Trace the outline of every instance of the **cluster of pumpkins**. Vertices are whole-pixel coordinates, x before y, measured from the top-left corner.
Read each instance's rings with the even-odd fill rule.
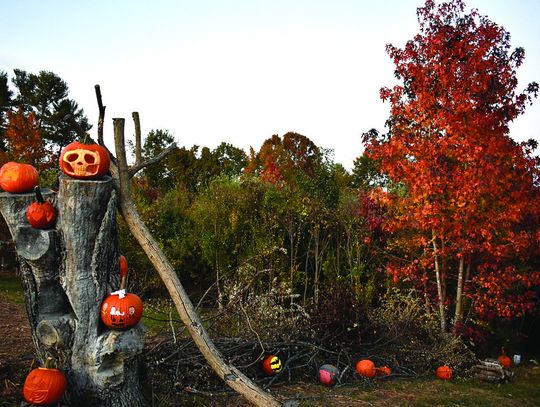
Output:
[[[37,199],[26,208],[26,218],[31,226],[38,229],[48,229],[54,227],[57,215],[57,210],[51,202],[43,199],[39,185],[39,173],[32,165],[13,162],[9,162],[0,167],[0,187],[6,192],[16,194],[34,192]],[[78,142],[72,142],[61,151],[59,162],[60,168],[65,175],[79,180],[93,180],[101,178],[109,172],[110,158],[107,149],[97,144],[85,144]],[[142,316],[143,308],[143,303],[137,295],[125,292],[125,284],[128,272],[128,264],[125,256],[120,256],[120,290],[112,293],[106,297],[102,303],[100,315],[104,324],[111,329],[120,330],[128,329],[138,324]],[[48,358],[44,367],[39,367],[31,371],[24,382],[23,394],[26,401],[34,405],[46,405],[53,404],[59,401],[66,389],[67,383],[65,376],[61,370],[51,367],[51,358]]]
[[[362,377],[371,378],[378,376],[387,376],[391,374],[391,370],[388,366],[376,367],[374,363],[368,359],[362,359],[356,363],[355,368],[356,372]],[[334,386],[338,380],[340,372],[338,368],[331,364],[323,364],[318,370],[318,379],[321,384],[328,386]],[[275,355],[271,354],[263,359],[262,364],[263,371],[269,375],[275,375],[279,373],[283,370],[283,365],[280,359]],[[452,369],[446,365],[436,368],[436,377],[441,380],[450,380],[453,375]],[[512,363],[510,358],[504,354],[504,349],[502,354],[498,359],[502,367],[506,368],[510,367]]]
[[[362,359],[356,363],[355,368],[356,372],[362,377],[371,378],[378,376],[387,376],[391,374],[391,370],[388,366],[376,367],[374,363],[368,359]],[[336,366],[329,364],[323,364],[318,371],[318,379],[323,385],[332,386],[336,384],[340,372]],[[275,375],[281,372],[283,368],[281,360],[275,355],[272,354],[263,359],[262,366],[264,372],[269,375]],[[450,380],[453,375],[452,369],[446,365],[436,368],[436,377],[441,380]],[[505,353],[504,347],[502,353],[497,359],[503,368],[508,368],[512,365],[512,361]]]

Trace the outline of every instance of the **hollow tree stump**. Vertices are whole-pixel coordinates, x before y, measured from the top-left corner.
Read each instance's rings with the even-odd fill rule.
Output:
[[[47,355],[52,356],[60,369],[65,372],[68,382],[68,389],[63,400],[65,405],[114,407],[141,406],[145,404],[140,392],[138,368],[144,342],[143,327],[137,326],[127,331],[111,331],[102,324],[100,317],[101,302],[109,292],[117,290],[119,286],[119,256],[116,223],[117,198],[112,177],[91,181],[71,179],[63,176],[60,180],[58,197],[51,191],[42,191],[44,198],[56,201],[58,219],[55,229],[43,230],[31,228],[26,219],[26,208],[34,199],[34,193],[20,194],[0,193],[0,211],[7,223],[15,244],[20,263],[22,283],[25,297],[25,303],[38,359],[43,363]]]

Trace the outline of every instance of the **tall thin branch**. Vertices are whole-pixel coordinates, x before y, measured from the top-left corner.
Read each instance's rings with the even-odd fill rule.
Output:
[[[135,165],[140,164],[142,161],[141,142],[141,131],[139,113],[137,112],[133,112],[132,115],[134,123],[135,129]]]
[[[98,127],[97,131],[98,135],[98,143],[103,146],[104,145],[103,132],[104,121],[106,105],[105,107],[102,102],[102,97],[100,87],[98,84],[95,84],[95,89],[98,105],[99,110]]]

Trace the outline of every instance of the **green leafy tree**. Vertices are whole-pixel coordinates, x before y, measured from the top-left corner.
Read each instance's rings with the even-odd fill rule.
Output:
[[[5,141],[5,131],[7,124],[7,113],[9,109],[11,104],[12,94],[8,86],[8,80],[7,73],[0,71],[0,155],[2,150],[5,152],[7,147]]]
[[[46,147],[55,156],[59,154],[61,147],[78,138],[83,138],[91,127],[82,109],[79,108],[76,102],[68,97],[69,90],[66,82],[51,71],[40,71],[37,75],[18,69],[14,69],[15,76],[12,81],[17,91],[13,104],[24,109],[26,113],[34,112]]]

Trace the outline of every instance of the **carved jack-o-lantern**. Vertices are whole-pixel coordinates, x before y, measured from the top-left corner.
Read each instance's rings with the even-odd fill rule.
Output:
[[[126,293],[124,289],[110,294],[103,302],[101,309],[101,319],[106,326],[112,329],[123,330],[134,326],[141,320],[143,309],[143,304],[140,298],[136,294]]]
[[[66,379],[62,371],[54,368],[50,368],[50,364],[51,358],[48,358],[45,363],[45,367],[40,367],[31,371],[24,382],[23,393],[25,400],[33,405],[50,405],[58,402],[65,392],[67,385]]]
[[[63,173],[73,178],[82,179],[93,179],[100,178],[108,172],[110,164],[110,158],[108,152],[104,147],[97,144],[92,144],[88,145],[77,142],[72,142],[62,149],[59,161],[60,167]]]

